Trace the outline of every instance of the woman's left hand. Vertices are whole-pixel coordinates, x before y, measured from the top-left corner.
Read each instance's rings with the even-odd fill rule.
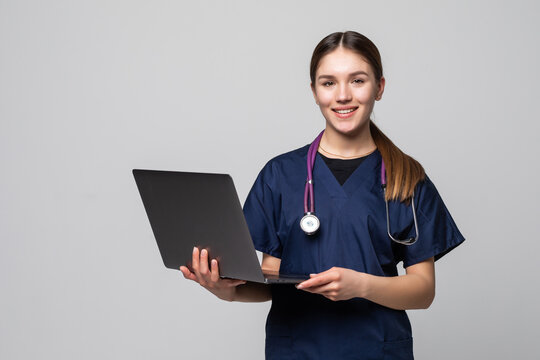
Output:
[[[346,300],[356,297],[363,297],[363,295],[367,286],[366,282],[368,274],[349,269],[337,267],[334,267],[318,274],[310,274],[310,279],[307,280],[297,285],[297,288],[305,291],[322,295],[333,301]]]

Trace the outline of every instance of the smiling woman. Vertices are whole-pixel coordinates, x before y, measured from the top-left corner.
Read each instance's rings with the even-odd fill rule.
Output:
[[[230,301],[273,301],[266,325],[266,359],[413,359],[412,330],[405,309],[420,309],[429,307],[435,295],[435,277],[434,262],[462,243],[464,239],[434,186],[418,162],[402,152],[378,129],[370,118],[375,102],[382,98],[385,84],[379,52],[371,41],[359,33],[350,31],[330,34],[319,43],[313,53],[310,70],[311,90],[325,120],[325,128],[314,142],[271,159],[260,172],[246,200],[244,212],[255,247],[263,253],[262,268],[282,273],[309,275],[309,279],[295,286],[279,285],[269,286],[219,278],[218,262],[214,259],[209,262],[207,251],[194,250],[192,273],[185,267],[180,268],[185,277],[198,282],[220,298]],[[407,274],[399,276],[395,265],[402,261]],[[418,239],[413,242],[399,242],[396,238]],[[315,217],[315,198],[318,212]]]

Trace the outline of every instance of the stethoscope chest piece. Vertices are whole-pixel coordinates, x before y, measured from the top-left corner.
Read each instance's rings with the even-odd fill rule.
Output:
[[[320,222],[318,218],[313,213],[309,213],[309,212],[304,215],[300,221],[300,226],[303,231],[308,235],[312,235],[317,232],[320,226]]]

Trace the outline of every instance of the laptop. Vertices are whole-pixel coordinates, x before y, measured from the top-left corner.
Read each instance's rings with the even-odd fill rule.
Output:
[[[274,273],[263,273],[248,228],[232,178],[227,174],[217,174],[134,169],[133,174],[140,194],[164,264],[168,268],[178,270],[180,266],[184,265],[191,269],[192,251],[195,246],[201,249],[207,248],[210,259],[218,259],[220,277],[270,284],[281,283],[297,284],[309,278],[305,275],[298,275]]]

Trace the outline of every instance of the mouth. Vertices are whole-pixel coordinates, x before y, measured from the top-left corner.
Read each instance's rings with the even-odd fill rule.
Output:
[[[345,107],[333,108],[332,110],[338,117],[342,118],[346,118],[352,116],[354,112],[359,108],[357,107],[353,107],[349,106],[351,107]]]

